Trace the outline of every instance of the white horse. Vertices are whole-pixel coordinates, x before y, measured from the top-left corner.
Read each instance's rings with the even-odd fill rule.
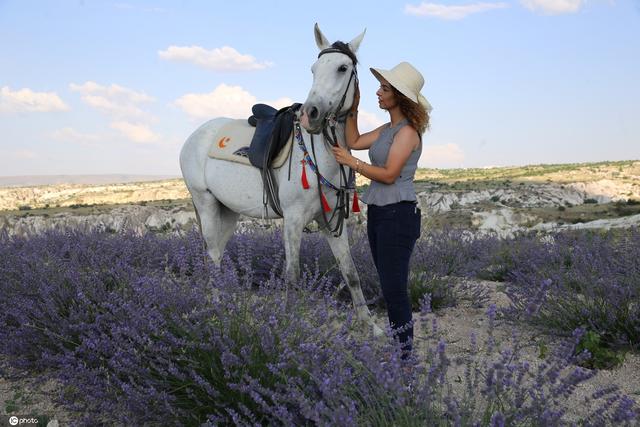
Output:
[[[273,209],[264,205],[262,176],[259,169],[239,163],[210,158],[208,152],[220,127],[230,122],[229,118],[216,118],[202,125],[186,141],[180,153],[180,164],[185,183],[192,197],[209,256],[219,265],[224,248],[234,231],[239,214],[256,218],[279,218]],[[350,251],[347,232],[335,233],[331,231],[339,220],[339,215],[331,215],[337,207],[337,192],[320,183],[320,187],[333,212],[323,213],[316,175],[308,165],[303,164],[303,151],[293,146],[290,159],[274,173],[282,212],[286,263],[286,278],[288,282],[295,281],[300,275],[299,253],[303,228],[313,220],[324,226],[323,232],[338,263],[343,277],[349,289],[358,318],[370,325],[376,335],[383,333],[373,321],[362,292],[359,278]],[[323,177],[335,186],[344,181],[344,176],[324,136],[334,132],[322,132],[330,123],[334,125],[338,144],[345,147],[344,124],[333,119],[348,111],[352,104],[357,76],[355,55],[364,36],[364,31],[347,44],[342,44],[343,51],[330,44],[316,24],[314,29],[316,43],[321,52],[312,68],[313,84],[303,107],[309,119],[308,129],[298,128],[311,157]],[[304,189],[301,183],[302,170],[305,166],[310,188]],[[313,151],[311,147],[311,134],[315,134]],[[345,53],[344,47],[351,51]]]

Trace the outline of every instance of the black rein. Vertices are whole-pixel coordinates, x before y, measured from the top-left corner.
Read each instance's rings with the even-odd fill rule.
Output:
[[[344,165],[340,165],[340,188],[337,192],[336,197],[336,204],[333,213],[330,218],[327,218],[326,212],[322,209],[323,218],[327,229],[337,237],[341,236],[344,226],[344,220],[349,217],[349,198],[350,182],[353,182],[353,189],[355,192],[355,174],[351,169],[348,180]],[[329,53],[341,53],[346,55],[352,60],[353,68],[345,91],[337,107],[334,112],[330,112],[324,120],[322,131],[325,141],[328,141],[331,146],[339,146],[336,131],[336,125],[338,121],[338,114],[344,105],[351,82],[355,79],[356,85],[358,80],[357,72],[356,68],[357,60],[352,51],[347,48],[340,49],[334,45],[332,47],[324,49],[319,53],[318,58],[324,54]],[[316,161],[316,166],[317,170],[316,174],[318,187],[319,197],[322,198],[322,191],[320,179],[320,171]],[[316,159],[314,140],[311,133],[311,146],[314,159]],[[337,213],[338,217],[335,228],[331,228],[330,224],[336,216]]]

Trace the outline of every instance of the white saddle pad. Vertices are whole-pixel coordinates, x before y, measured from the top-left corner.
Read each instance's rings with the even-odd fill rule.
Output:
[[[251,165],[248,156],[239,153],[246,153],[250,144],[255,131],[255,127],[250,126],[246,120],[239,119],[230,121],[221,127],[214,137],[214,141],[208,153],[209,157],[223,160],[232,161],[248,165]],[[272,163],[272,168],[278,168],[282,166],[287,159],[293,139],[293,132],[288,141],[281,151],[274,159]]]

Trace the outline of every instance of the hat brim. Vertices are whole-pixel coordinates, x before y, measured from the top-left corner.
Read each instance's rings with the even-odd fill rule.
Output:
[[[424,96],[420,93],[415,93],[400,81],[396,77],[393,73],[388,70],[370,68],[370,70],[374,76],[379,81],[385,80],[406,97],[415,103],[422,105],[429,113],[432,109],[432,106]]]

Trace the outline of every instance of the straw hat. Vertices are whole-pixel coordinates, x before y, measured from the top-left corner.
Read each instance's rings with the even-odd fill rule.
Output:
[[[402,62],[390,70],[386,70],[374,68],[369,69],[378,80],[384,79],[396,89],[412,101],[421,104],[429,113],[432,109],[432,107],[425,97],[420,92],[424,84],[424,79],[422,75],[417,69],[407,62]]]

